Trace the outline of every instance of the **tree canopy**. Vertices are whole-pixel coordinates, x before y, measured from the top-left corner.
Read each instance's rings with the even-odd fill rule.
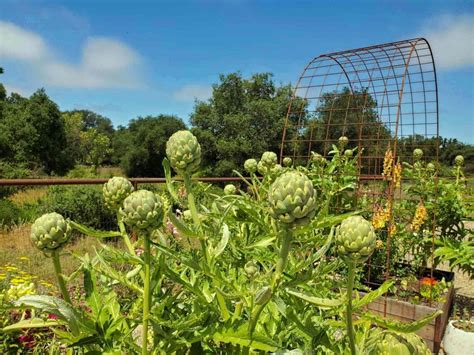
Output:
[[[272,79],[272,74],[268,73],[256,74],[245,80],[240,73],[232,73],[227,75],[220,75],[219,82],[213,86],[212,97],[207,101],[198,101],[190,118],[193,132],[201,143],[203,154],[203,174],[219,176],[232,175],[234,169],[241,169],[245,160],[252,157],[258,158],[265,150],[278,151],[292,91],[290,85],[276,86]]]

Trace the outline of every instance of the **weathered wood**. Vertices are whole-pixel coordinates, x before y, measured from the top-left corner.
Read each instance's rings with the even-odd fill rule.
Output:
[[[424,305],[417,305],[407,302],[394,299],[390,297],[381,297],[373,302],[366,306],[366,309],[375,314],[395,320],[406,322],[412,322],[425,317],[439,310],[444,312],[416,333],[423,338],[431,351],[438,354],[441,342],[443,336],[449,319],[449,315],[454,297],[454,288],[452,285],[447,294],[445,302],[438,305],[438,307],[431,307]]]

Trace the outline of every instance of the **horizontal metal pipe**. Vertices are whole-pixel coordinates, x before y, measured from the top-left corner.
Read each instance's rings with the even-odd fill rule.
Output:
[[[22,186],[29,185],[33,186],[50,185],[93,185],[102,184],[108,181],[108,178],[75,178],[71,179],[61,178],[55,178],[51,179],[47,178],[41,179],[33,179],[0,179],[0,186]],[[240,177],[199,177],[192,180],[212,183],[225,182],[238,182],[242,180]],[[128,180],[133,184],[161,184],[166,182],[166,178],[129,178]],[[184,179],[176,177],[172,180],[181,181]]]

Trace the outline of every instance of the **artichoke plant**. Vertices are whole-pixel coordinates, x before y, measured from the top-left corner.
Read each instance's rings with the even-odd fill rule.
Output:
[[[345,157],[350,158],[353,156],[353,150],[351,149],[346,149],[344,152]]]
[[[369,337],[366,344],[365,353],[372,355],[390,355],[394,354],[401,355],[410,355],[414,354],[419,355],[429,355],[431,353],[421,338],[415,334],[399,334],[391,332],[385,330],[375,329]]]
[[[268,167],[273,167],[276,163],[277,165],[278,158],[276,154],[276,153],[269,151],[263,153],[260,162],[261,160],[262,164]]]
[[[144,231],[159,228],[163,221],[163,204],[160,197],[152,192],[147,190],[139,190],[131,193],[124,201],[123,206],[120,210],[124,222],[132,228]]]
[[[376,237],[372,224],[360,216],[351,216],[344,220],[336,230],[336,242],[338,246],[338,253],[344,258],[357,263],[365,262],[375,249]]]
[[[189,131],[185,130],[181,130],[174,133],[169,139],[166,145],[166,153],[172,167],[178,174],[185,175],[191,174],[198,169],[201,161],[201,148],[197,138]]]
[[[71,301],[62,273],[59,256],[59,251],[69,240],[71,236],[71,232],[72,228],[62,215],[54,212],[52,213],[44,214],[33,222],[31,230],[31,238],[36,247],[42,251],[47,256],[52,256],[55,273],[59,287],[64,299],[69,303],[71,303]]]
[[[254,159],[247,159],[244,164],[244,168],[248,173],[252,174],[256,172],[257,170],[258,162]]]
[[[113,177],[106,182],[103,186],[103,194],[106,206],[113,210],[118,210],[127,196],[131,193],[134,189],[130,181],[125,178],[121,177]]]
[[[52,255],[52,252],[64,246],[69,240],[71,236],[71,228],[68,222],[59,214],[54,212],[52,213],[45,214],[35,220],[31,228],[31,238],[35,246],[40,250],[47,255]]]
[[[458,155],[456,156],[454,161],[456,166],[462,166],[464,163],[464,157],[462,155]]]
[[[342,150],[344,148],[348,145],[349,142],[349,139],[345,136],[341,136],[338,140],[339,144]]]
[[[285,157],[283,160],[283,166],[286,167],[290,167],[292,164],[292,158],[288,157]]]
[[[231,184],[229,184],[224,187],[224,194],[227,195],[231,195],[235,194],[237,189],[236,189],[235,185]]]
[[[413,152],[413,157],[415,161],[421,160],[423,156],[423,150],[419,149],[421,148],[416,148]]]
[[[292,171],[285,173],[276,179],[272,185],[269,192],[270,211],[274,218],[286,224],[303,224],[308,223],[310,219],[314,216],[316,208],[316,192],[310,179],[305,175],[300,172]]]
[[[278,159],[276,153],[267,151],[263,153],[261,159],[258,163],[257,166],[258,172],[262,175],[266,175],[272,172],[279,171],[278,167],[276,168],[275,168],[277,164]]]

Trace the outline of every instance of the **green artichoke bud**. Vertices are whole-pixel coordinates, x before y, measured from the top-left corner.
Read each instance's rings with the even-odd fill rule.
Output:
[[[281,171],[282,170],[282,166],[279,164],[274,165],[270,170],[273,173],[277,173]]]
[[[430,172],[434,172],[435,170],[435,165],[432,163],[428,163],[427,166],[426,165],[428,171]]]
[[[289,157],[285,157],[283,160],[283,166],[288,167],[290,167],[292,164],[292,159]]]
[[[348,142],[349,144],[349,139],[345,136],[341,136],[338,140],[339,144],[341,148],[342,149],[347,146]]]
[[[316,192],[310,179],[305,175],[300,172],[292,171],[283,174],[277,178],[270,188],[269,194],[270,210],[274,218],[284,223],[306,224],[314,216],[316,208]]]
[[[369,355],[427,355],[431,353],[421,338],[415,334],[399,334],[386,331],[381,331],[377,329],[369,336],[366,342],[365,352]]]
[[[278,159],[276,153],[268,151],[263,153],[260,161],[261,163],[270,168],[277,164]]]
[[[181,130],[174,133],[169,139],[166,145],[166,153],[171,165],[176,172],[181,175],[190,174],[196,171],[199,167],[201,160],[201,148],[197,138],[189,131],[185,130]]]
[[[359,263],[363,262],[371,255],[375,248],[376,242],[376,236],[372,224],[360,216],[351,216],[344,220],[336,230],[336,242],[338,246],[338,251],[341,256],[347,260]]]
[[[268,174],[270,169],[264,164],[260,161],[259,160],[257,167],[258,172],[262,175],[266,175]]]
[[[106,182],[103,186],[103,194],[106,206],[111,209],[115,210],[119,209],[125,199],[134,189],[130,181],[125,178],[121,177],[113,177]]]
[[[311,151],[311,158],[312,162],[316,164],[320,164],[324,162],[325,160],[325,158],[321,155],[318,153]]]
[[[350,158],[353,156],[353,150],[351,149],[346,149],[344,153],[345,157]]]
[[[224,194],[227,195],[232,195],[236,193],[236,189],[235,185],[231,184],[229,184],[224,187]]]
[[[418,161],[419,159],[420,161],[423,156],[423,151],[420,149],[418,148],[413,151],[413,156],[414,160]]]
[[[258,266],[252,261],[250,261],[246,263],[244,267],[245,275],[246,273],[247,277],[251,278],[259,271]]]
[[[60,248],[66,244],[69,240],[71,235],[71,228],[68,222],[59,214],[54,212],[43,215],[37,219],[35,221],[31,228],[31,238],[36,247],[47,255]]]
[[[244,164],[244,168],[247,172],[251,174],[256,172],[257,170],[257,166],[258,164],[256,160],[254,159],[247,159]]]
[[[271,298],[272,296],[272,291],[270,287],[268,286],[264,286],[256,292],[255,297],[255,304],[260,305],[267,303]]]
[[[192,214],[190,210],[184,210],[182,215],[184,220],[187,221],[192,221]]]
[[[124,201],[123,206],[120,210],[120,214],[122,215],[124,223],[135,229],[146,230],[150,230],[158,228],[163,223],[163,204],[160,197],[152,192],[147,190],[139,190],[131,193]]]
[[[457,155],[455,158],[455,165],[458,166],[462,166],[464,163],[464,157],[461,155]]]

